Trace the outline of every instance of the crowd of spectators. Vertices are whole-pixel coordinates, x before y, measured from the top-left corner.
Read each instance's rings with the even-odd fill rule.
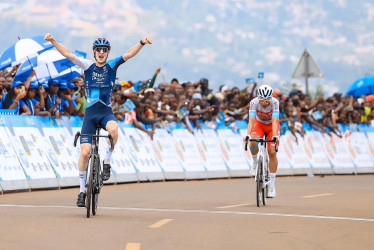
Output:
[[[248,120],[249,103],[256,95],[257,83],[240,88],[221,85],[217,92],[209,88],[209,79],[203,78],[195,82],[185,82],[181,83],[175,78],[168,83],[161,83],[155,87],[154,83],[161,69],[159,67],[151,79],[143,81],[145,88],[135,89],[135,84],[131,81],[117,81],[112,95],[113,112],[118,120],[126,119],[138,128],[152,136],[156,126],[160,126],[166,122],[183,123],[191,133],[200,128],[202,123],[215,121],[219,118],[228,126],[235,127],[235,120]],[[299,90],[295,89],[286,94],[274,89],[274,97],[278,99],[280,104],[280,121],[283,129],[289,129],[293,134],[297,133],[304,134],[302,123],[308,124],[313,128],[329,135],[335,134],[342,138],[342,132],[337,124],[370,123],[374,118],[374,95],[357,98],[336,93],[329,97],[320,96],[314,99]],[[25,82],[13,80],[18,67],[14,67],[11,71],[4,70],[0,72],[0,109],[14,109],[16,114],[23,115],[35,115],[52,116],[58,118],[63,115],[70,117],[71,115],[84,116],[86,104],[86,94],[83,86],[84,76],[77,77],[68,82],[63,80],[52,80],[41,82],[30,81],[34,75],[34,70]],[[131,110],[124,108],[124,104],[129,98],[135,105],[135,109]],[[189,113],[183,117],[179,111],[183,109]]]

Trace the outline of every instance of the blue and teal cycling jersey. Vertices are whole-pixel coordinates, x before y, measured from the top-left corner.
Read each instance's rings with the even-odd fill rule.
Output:
[[[117,69],[121,64],[125,62],[122,56],[109,60],[103,67],[98,67],[93,61],[86,59],[76,57],[73,62],[77,65],[84,69],[85,77],[85,81],[84,86],[86,91],[87,101],[87,108],[91,107],[94,103],[100,102],[109,107],[113,106],[112,105],[111,100],[116,77]]]

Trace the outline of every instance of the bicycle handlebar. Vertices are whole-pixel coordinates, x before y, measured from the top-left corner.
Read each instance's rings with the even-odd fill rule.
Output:
[[[80,134],[80,132],[78,131],[75,136],[74,141],[74,147],[76,147],[76,145],[77,141],[80,136],[86,136],[94,138],[95,136],[95,138],[104,137],[109,139],[110,141],[111,146],[111,150],[115,149],[114,148],[113,141],[113,136],[112,138],[111,134],[105,135],[98,135],[84,134]]]
[[[252,141],[261,143],[274,142],[275,144],[275,151],[278,152],[278,146],[276,142],[276,139],[269,140],[261,138],[255,139],[249,139],[248,135],[247,137],[246,135],[245,142],[245,151],[249,150],[248,149],[248,142]]]

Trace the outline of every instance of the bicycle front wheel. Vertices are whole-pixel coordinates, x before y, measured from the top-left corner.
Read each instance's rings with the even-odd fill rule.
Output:
[[[96,167],[95,176],[95,180],[93,185],[92,200],[92,214],[95,215],[96,215],[97,210],[98,198],[100,190],[100,179],[101,181],[100,171],[99,171],[101,168],[100,164],[100,160],[98,156],[95,159],[95,169]]]
[[[257,166],[256,184],[256,195],[257,207],[260,207],[262,200],[263,194],[262,196],[263,191],[262,186],[262,181],[263,163],[263,159],[260,155]]]
[[[93,187],[94,177],[95,159],[95,155],[91,155],[88,164],[89,168],[88,173],[89,173],[87,183],[87,193],[86,198],[87,196],[86,204],[87,214],[87,218],[91,217],[90,216],[91,202]]]
[[[268,160],[264,166],[264,172],[263,176],[264,180],[263,190],[262,194],[263,192],[263,205],[266,205],[268,193],[268,185],[269,177],[269,173]]]

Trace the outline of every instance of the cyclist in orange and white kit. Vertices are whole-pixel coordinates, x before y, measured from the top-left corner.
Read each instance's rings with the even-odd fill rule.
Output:
[[[279,144],[280,129],[279,128],[279,101],[273,97],[273,89],[268,85],[261,85],[257,92],[257,97],[250,101],[248,130],[248,136],[252,139],[263,138],[264,134],[266,134],[268,140],[275,139],[277,144]],[[268,152],[270,160],[269,164],[270,174],[270,179],[268,197],[272,198],[276,196],[275,181],[278,162],[275,149],[275,143],[268,142]],[[253,167],[254,173],[257,166],[258,143],[254,142],[250,142],[250,149],[253,160]]]

